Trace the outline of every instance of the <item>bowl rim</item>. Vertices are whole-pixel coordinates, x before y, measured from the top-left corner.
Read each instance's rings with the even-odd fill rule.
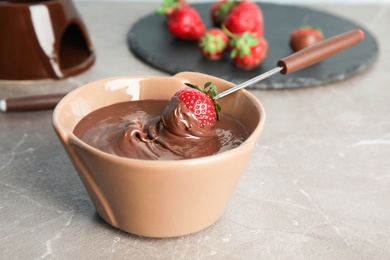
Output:
[[[181,165],[187,165],[218,161],[226,157],[232,156],[239,151],[247,149],[249,146],[254,145],[264,127],[266,118],[265,110],[262,104],[255,96],[245,89],[242,89],[230,95],[234,95],[240,93],[245,96],[259,109],[260,119],[253,131],[243,143],[232,149],[215,154],[201,157],[176,160],[153,160],[133,158],[123,157],[105,152],[87,144],[75,135],[72,130],[62,127],[58,119],[58,114],[69,99],[83,89],[88,87],[101,81],[106,81],[125,78],[140,78],[144,79],[153,78],[174,78],[186,81],[185,79],[174,76],[124,76],[104,78],[86,84],[69,92],[56,106],[52,114],[52,123],[53,127],[57,133],[62,132],[62,135],[67,135],[68,144],[71,143],[89,151],[90,152],[106,159],[113,160],[118,163],[130,163],[143,164],[143,166],[148,165],[152,166],[156,164],[162,165],[175,163]],[[207,74],[188,72],[192,74],[198,74],[215,77]],[[218,78],[218,79],[230,84],[232,83]]]

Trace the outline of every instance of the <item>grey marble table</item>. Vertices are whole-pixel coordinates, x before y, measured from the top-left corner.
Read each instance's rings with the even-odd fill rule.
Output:
[[[210,227],[195,234],[169,239],[152,239],[135,236],[111,227],[99,217],[51,126],[51,111],[0,114],[0,259],[389,259],[390,255],[390,38],[388,27],[390,20],[390,5],[321,5],[312,7],[364,24],[377,38],[380,49],[378,60],[369,70],[348,80],[330,85],[304,89],[277,91],[250,90],[264,105],[268,115],[266,126],[244,175],[222,218]],[[97,61],[91,69],[82,74],[65,80],[32,82],[23,84],[0,82],[0,95],[9,97],[69,91],[91,81],[107,77],[127,75],[145,75],[168,76],[136,59],[126,46],[126,34],[134,21],[158,8],[159,3],[81,2],[77,7],[88,28],[97,53]]]

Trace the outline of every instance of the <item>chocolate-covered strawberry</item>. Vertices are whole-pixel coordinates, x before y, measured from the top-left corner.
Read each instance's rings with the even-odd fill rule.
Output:
[[[308,47],[322,41],[324,38],[323,34],[321,29],[317,27],[305,26],[304,26],[295,30],[291,33],[290,40],[290,45],[293,51],[298,51]]]
[[[216,86],[210,86],[213,83],[209,82],[204,85],[203,89],[198,85],[193,85],[189,83],[185,83],[188,87],[182,89],[177,92],[174,96],[178,97],[179,100],[182,101],[191,112],[194,113],[200,123],[201,127],[208,126],[213,126],[218,119],[219,121],[219,113],[221,109],[218,103],[213,99],[216,95]]]
[[[229,14],[225,19],[223,23],[226,28],[231,32],[235,34],[242,34],[245,32],[250,32],[254,33],[259,37],[264,37],[264,20],[262,11],[259,6],[259,5],[254,2],[250,1],[241,1],[233,7]]]
[[[228,47],[229,43],[229,39],[228,37],[221,29],[217,28],[212,28],[205,33],[200,40],[199,45],[203,55],[208,59],[211,60],[217,60],[223,57],[224,54]]]

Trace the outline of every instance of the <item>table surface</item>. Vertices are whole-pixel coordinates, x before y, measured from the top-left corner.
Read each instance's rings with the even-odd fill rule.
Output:
[[[256,146],[250,162],[223,216],[213,225],[195,234],[170,239],[154,239],[135,236],[111,227],[98,216],[87,194],[51,126],[52,111],[0,113],[0,259],[155,259],[388,259],[390,252],[390,122],[390,51],[388,27],[390,23],[390,5],[317,5],[310,7],[337,15],[364,25],[378,40],[380,54],[376,63],[367,71],[350,79],[335,84],[311,88],[291,90],[250,90],[263,104],[267,112],[266,127]],[[1,97],[13,97],[44,93],[54,93],[68,91],[102,78],[127,75],[142,75],[169,76],[136,59],[126,46],[126,34],[134,21],[158,8],[160,3],[83,2],[76,5],[88,28],[97,53],[97,60],[92,68],[80,75],[60,81],[47,80],[20,84],[0,82]]]

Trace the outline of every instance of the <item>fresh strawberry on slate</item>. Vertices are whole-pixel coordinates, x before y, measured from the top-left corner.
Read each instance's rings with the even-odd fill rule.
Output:
[[[227,29],[231,32],[235,34],[242,34],[245,32],[251,32],[257,34],[258,37],[264,37],[264,20],[262,11],[259,6],[259,5],[254,2],[250,1],[241,1],[236,4],[225,19],[223,23]]]
[[[171,34],[179,39],[191,41],[199,41],[202,36],[203,36],[207,29],[200,15],[196,9],[190,5],[186,1],[180,0],[164,0],[161,8],[157,12],[158,15],[163,15],[167,16],[168,20],[167,22],[169,30]]]
[[[237,1],[227,0],[222,0],[215,2],[211,7],[211,18],[214,25],[215,26],[220,26],[232,9],[238,2]]]
[[[229,43],[229,39],[228,37],[221,29],[217,28],[213,28],[209,30],[208,30],[200,40],[199,45],[203,55],[208,59],[211,60],[217,60],[223,57],[228,47]]]
[[[230,38],[230,56],[233,60],[235,65],[240,68],[245,69],[252,69],[258,66],[266,59],[268,52],[268,43],[264,37],[258,37],[258,35],[247,31],[242,34],[233,34],[223,26],[223,30]]]
[[[171,15],[169,15],[168,20],[168,27],[171,33],[176,37],[183,40],[195,41],[199,41],[206,31],[206,27],[201,17],[196,9],[190,6],[185,6],[177,8],[173,11]]]

